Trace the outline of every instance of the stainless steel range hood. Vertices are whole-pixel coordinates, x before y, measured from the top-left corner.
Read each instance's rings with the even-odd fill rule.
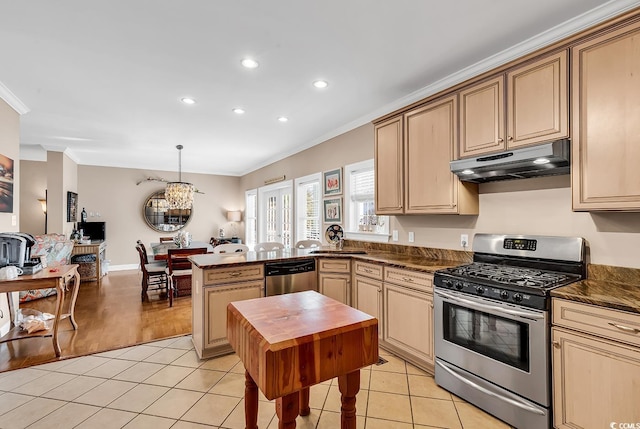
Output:
[[[542,176],[566,174],[570,173],[570,140],[566,139],[538,145],[481,157],[458,160],[450,162],[450,168],[453,173],[459,176],[460,180],[477,183],[483,183],[493,181],[537,177]]]

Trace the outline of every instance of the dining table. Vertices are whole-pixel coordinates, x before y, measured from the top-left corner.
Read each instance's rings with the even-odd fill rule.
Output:
[[[245,367],[245,429],[257,429],[258,401],[258,387],[269,401],[275,398],[279,429],[295,429],[297,415],[309,415],[309,389],[314,385],[336,377],[341,395],[341,429],[356,429],[356,396],[360,387],[360,369],[378,362],[378,321],[374,317],[314,291],[294,293],[232,302],[227,305],[227,338]]]
[[[153,255],[154,260],[166,260],[168,256],[168,249],[173,248],[178,248],[176,244],[172,242],[158,242],[154,243],[151,243],[151,247]],[[189,246],[183,247],[181,248],[188,248],[192,249],[201,248],[206,248],[208,253],[213,253],[213,246],[207,242],[196,241],[192,241]]]

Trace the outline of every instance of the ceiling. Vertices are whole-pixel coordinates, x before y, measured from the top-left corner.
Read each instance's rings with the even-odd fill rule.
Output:
[[[588,11],[588,25],[639,4],[630,0],[483,0],[434,1],[424,0],[336,0],[314,1],[292,0],[118,0],[102,1],[70,0],[0,0],[0,94],[23,103],[30,110],[21,116],[20,158],[46,160],[46,151],[66,151],[78,164],[174,171],[178,168],[177,144],[182,144],[182,172],[242,175],[366,123],[393,110],[518,56],[585,26],[585,16],[565,22]],[[255,58],[261,66],[248,70],[239,63],[245,57]],[[311,84],[319,78],[330,84],[320,91]],[[552,31],[512,49],[515,45],[555,27]],[[195,105],[182,104],[181,97],[194,97]],[[235,107],[246,109],[242,116],[231,111]],[[289,117],[288,123],[278,122],[279,115]]]

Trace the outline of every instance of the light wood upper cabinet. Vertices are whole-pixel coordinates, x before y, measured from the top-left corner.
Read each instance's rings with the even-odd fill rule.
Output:
[[[567,59],[567,50],[555,54],[514,70],[507,74],[507,148],[511,149],[536,143],[569,137],[568,122],[568,97],[567,86],[568,82]]]
[[[636,23],[576,45],[572,50],[572,98],[571,102],[573,142],[572,149],[572,185],[574,210],[622,210],[635,211],[640,210],[640,169],[638,165],[640,158],[640,23]]]
[[[471,86],[460,91],[460,133],[459,158],[478,156],[569,137],[568,116],[568,92],[567,51],[562,51],[527,64],[486,81]]]
[[[506,148],[504,136],[504,76],[501,75],[488,81],[482,82],[460,91],[460,144],[459,157],[463,158],[487,153],[500,151]]]
[[[375,167],[375,199],[376,213],[380,215],[397,214],[403,214],[404,184],[403,149],[403,123],[402,116],[398,116],[375,126],[375,145],[374,149]]]
[[[453,95],[408,112],[404,115],[405,163],[405,214],[415,214],[445,213],[454,214],[478,214],[478,204],[477,185],[460,182],[457,176],[451,173],[449,163],[453,158],[458,139],[457,128],[457,96]]]

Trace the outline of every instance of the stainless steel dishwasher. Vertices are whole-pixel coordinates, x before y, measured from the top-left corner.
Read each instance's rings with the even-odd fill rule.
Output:
[[[318,291],[315,259],[309,258],[307,259],[300,259],[265,263],[265,275],[266,279],[265,286],[265,296],[270,296],[310,290]]]

